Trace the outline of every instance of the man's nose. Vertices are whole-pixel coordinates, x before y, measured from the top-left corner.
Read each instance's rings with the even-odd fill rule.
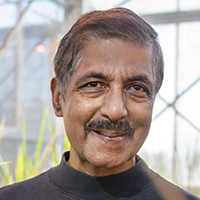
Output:
[[[116,90],[112,91],[109,91],[106,95],[104,99],[104,101],[100,108],[100,111],[101,115],[105,117],[110,119],[112,121],[116,121],[121,119],[127,116],[128,112],[126,107],[126,103],[123,96],[123,92],[120,90]]]

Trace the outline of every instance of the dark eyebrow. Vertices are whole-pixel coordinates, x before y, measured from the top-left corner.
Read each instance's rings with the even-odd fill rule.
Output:
[[[88,79],[94,78],[104,80],[108,80],[109,79],[108,76],[100,72],[95,72],[93,71],[81,77],[76,81],[76,85],[81,85],[83,83],[87,82]]]
[[[140,81],[146,83],[150,85],[152,85],[152,83],[146,76],[140,75],[142,76],[135,76],[127,78],[127,80],[125,81],[129,82],[136,81]]]

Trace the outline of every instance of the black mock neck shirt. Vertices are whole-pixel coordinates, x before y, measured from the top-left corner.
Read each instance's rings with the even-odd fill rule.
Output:
[[[76,170],[68,165],[67,161],[69,158],[69,152],[65,152],[62,157],[61,163],[57,166],[38,176],[28,180],[8,186],[4,187],[0,189],[0,200],[130,200],[195,200],[200,199],[170,183],[148,168],[145,162],[137,155],[137,161],[135,166],[124,172],[117,174],[101,177],[93,177],[91,176]]]

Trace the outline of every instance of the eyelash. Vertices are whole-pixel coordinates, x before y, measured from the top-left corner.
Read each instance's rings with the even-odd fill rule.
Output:
[[[137,91],[141,90],[141,89],[145,90],[144,87],[143,87],[140,85],[132,85],[134,86],[130,86],[132,87]],[[134,88],[136,87],[139,87],[139,89]]]
[[[98,83],[99,84],[103,85],[99,82],[92,82],[88,83],[84,86],[86,86],[90,85],[88,86],[93,87],[92,84],[96,84],[95,88],[97,85],[98,87]]]
[[[93,82],[89,82],[79,87],[79,89],[84,90],[89,90],[87,91],[91,90],[91,92],[96,90],[100,90],[99,91],[104,89],[107,88],[104,83],[97,81],[91,81]]]
[[[142,85],[138,84],[134,84],[132,85],[128,87],[127,87],[126,91],[130,91],[130,93],[133,88],[133,92],[139,92],[137,93],[142,92],[146,92],[144,93],[149,94],[148,89]]]

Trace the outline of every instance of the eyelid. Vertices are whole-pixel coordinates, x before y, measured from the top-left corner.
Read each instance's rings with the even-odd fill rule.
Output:
[[[134,84],[139,85],[141,85],[145,90],[146,88],[146,91],[150,94],[148,95],[153,95],[153,89],[154,91],[153,87],[154,87],[152,82],[151,79],[148,79],[148,76],[134,76],[127,79],[127,86],[130,85]]]
[[[135,86],[139,86],[145,90],[146,90],[146,86],[144,86],[144,84],[136,82],[134,82],[129,84],[125,87],[128,89]]]
[[[105,92],[107,88],[104,83],[103,83],[100,81],[91,81],[89,82],[88,82],[77,88],[77,92],[78,91],[83,95],[86,97],[91,98],[96,98],[100,96],[104,93],[105,93]],[[89,85],[92,83],[97,83],[97,85],[93,87]]]
[[[95,92],[105,91],[105,89],[108,89],[108,85],[105,85],[107,84],[103,82],[98,80],[95,80],[91,81],[86,82],[88,83],[83,83],[82,85],[77,87],[77,91],[78,90],[84,91],[83,90],[86,92],[93,92],[97,91]],[[93,87],[89,85],[93,83],[97,83],[97,85]]]
[[[93,83],[97,83],[97,86],[99,84],[103,86],[104,85],[106,84],[104,84],[100,81],[91,81],[87,83],[82,86],[83,87],[89,86],[88,85]]]
[[[143,84],[141,83],[133,83],[129,85],[126,87],[126,91],[128,92],[129,90],[131,95],[132,94],[139,97],[149,96],[153,95],[152,94],[150,90],[152,90]],[[132,93],[130,90],[131,87],[135,88],[133,87],[135,86],[139,86],[145,91],[138,90],[138,91],[133,89]],[[145,95],[143,94],[144,92],[145,94]]]
[[[108,80],[110,79],[106,76],[108,75],[102,74],[104,73],[94,72],[93,71],[81,77],[77,80],[76,85],[78,87],[82,85],[83,87],[83,85],[88,83],[91,82],[95,81],[99,81],[99,82]]]

